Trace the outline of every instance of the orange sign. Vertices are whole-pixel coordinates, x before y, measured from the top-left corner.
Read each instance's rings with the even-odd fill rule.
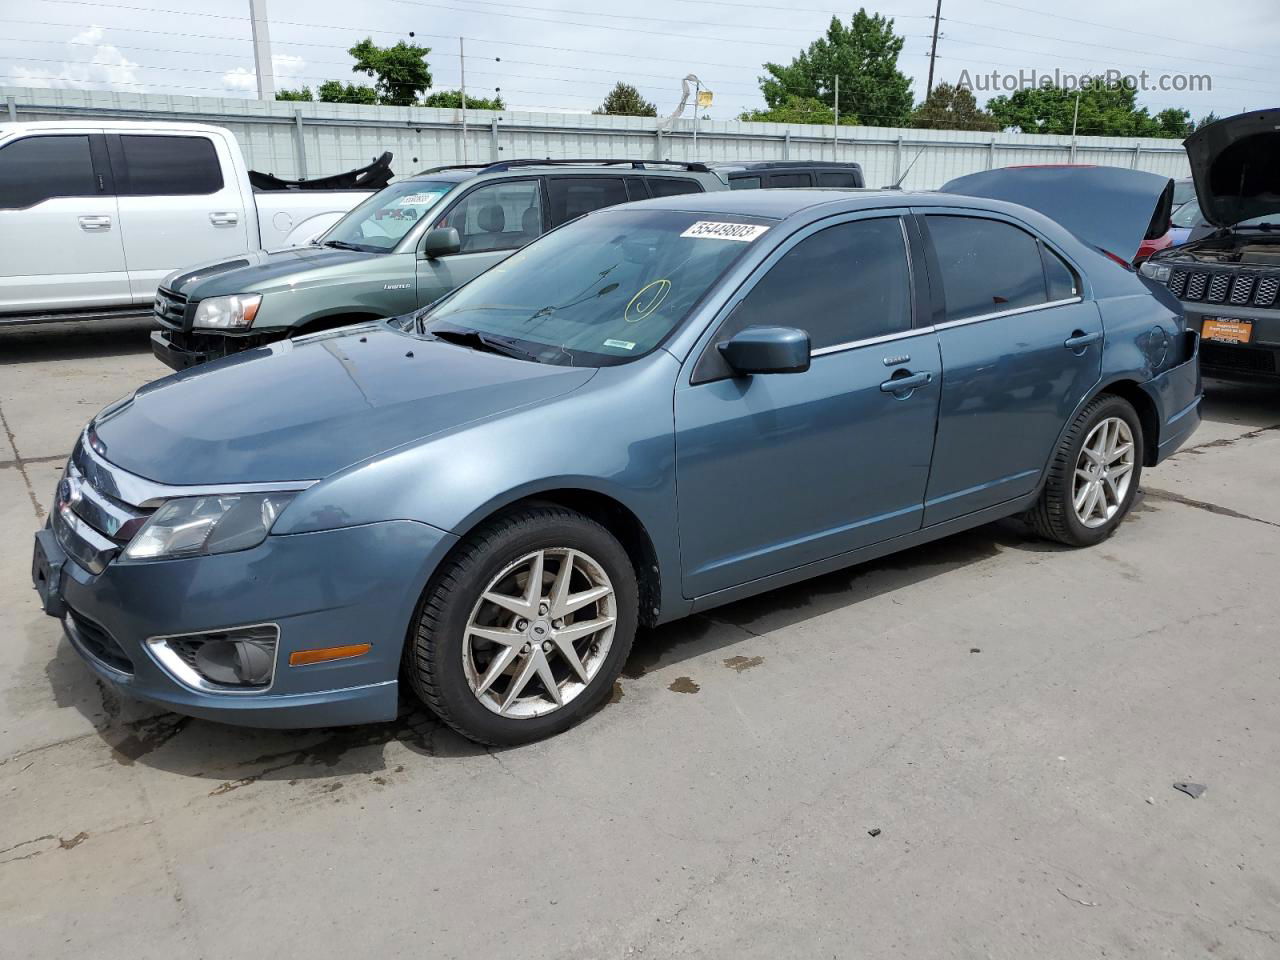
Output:
[[[1201,334],[1204,339],[1220,342],[1242,344],[1248,343],[1251,337],[1252,321],[1226,318],[1204,318]]]

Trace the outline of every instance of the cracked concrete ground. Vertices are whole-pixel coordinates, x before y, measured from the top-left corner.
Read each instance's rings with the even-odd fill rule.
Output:
[[[1145,499],[1114,538],[1091,551],[1056,550],[1007,521],[643,634],[610,703],[580,728],[549,742],[505,752],[476,749],[410,706],[390,725],[303,732],[246,731],[160,713],[99,688],[37,606],[28,578],[29,546],[75,433],[92,411],[164,370],[147,355],[144,327],[0,331],[0,953],[7,958],[316,956],[725,957],[1275,957],[1280,955],[1280,665],[1275,610],[1280,564],[1280,389],[1211,383],[1205,423],[1188,450],[1144,477]],[[1172,789],[1177,780],[1207,784],[1199,800]]]

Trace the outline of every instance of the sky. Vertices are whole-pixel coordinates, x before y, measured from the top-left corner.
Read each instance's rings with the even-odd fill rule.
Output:
[[[366,36],[385,46],[414,33],[414,42],[428,46],[435,90],[459,86],[459,37],[464,38],[468,94],[491,97],[498,89],[510,109],[586,112],[599,105],[616,80],[626,80],[667,116],[680,100],[680,78],[692,72],[715,94],[710,116],[723,120],[763,105],[758,82],[765,61],[786,63],[823,31],[833,14],[846,20],[858,5],[798,0],[796,5],[760,0],[509,0],[267,0],[277,86],[315,86],[329,78],[361,82],[345,49]],[[1138,97],[1154,113],[1169,106],[1187,107],[1195,118],[1211,112],[1223,115],[1280,104],[1280,73],[1274,70],[1274,51],[1280,48],[1280,4],[1275,0],[1233,0],[1209,5],[1200,0],[1073,0],[943,0],[935,83],[996,71],[1089,74],[1113,69],[1128,74],[1208,74],[1213,89],[1192,92],[1148,91]],[[248,0],[27,0],[0,4],[0,85],[256,97]],[[865,8],[892,17],[905,45],[898,67],[912,79],[917,102],[924,97],[935,0],[882,0]]]

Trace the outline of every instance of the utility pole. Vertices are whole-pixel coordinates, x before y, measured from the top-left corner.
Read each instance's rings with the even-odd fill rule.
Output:
[[[268,22],[267,0],[249,0],[252,37],[259,100],[275,100],[275,91]]]
[[[833,161],[838,160],[838,138],[839,116],[839,77],[837,73],[834,82],[834,120],[835,122],[833,130]]]
[[[939,28],[941,4],[942,0],[937,0],[934,20],[928,77],[926,95],[926,101],[932,92]]]
[[[460,84],[462,119],[462,163],[466,163],[468,158],[467,137],[466,95],[465,80],[465,59],[464,40],[460,35],[459,39],[460,61]]]

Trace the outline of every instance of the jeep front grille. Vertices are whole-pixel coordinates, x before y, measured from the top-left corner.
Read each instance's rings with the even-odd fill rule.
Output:
[[[1174,269],[1171,273],[1167,286],[1175,296],[1184,301],[1249,306],[1269,307],[1275,304],[1280,288],[1280,277],[1260,274],[1256,271],[1244,272],[1229,272]]]

